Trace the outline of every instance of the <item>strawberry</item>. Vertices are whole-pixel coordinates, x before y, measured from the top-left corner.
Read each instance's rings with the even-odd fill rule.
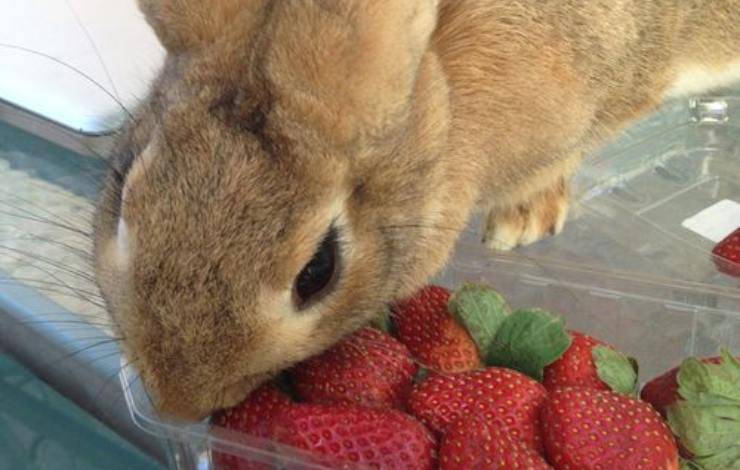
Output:
[[[293,405],[290,398],[279,390],[273,383],[267,383],[254,391],[240,404],[232,408],[217,412],[212,418],[212,424],[234,431],[258,437],[268,438],[270,422],[276,413]],[[252,470],[271,467],[266,465],[250,461],[244,458],[222,453],[214,452],[213,459],[215,467],[219,469],[240,470]]]
[[[624,393],[634,393],[636,387],[637,377],[635,367],[630,360],[619,353],[610,345],[578,331],[569,331],[572,340],[571,345],[559,359],[544,369],[544,385],[549,391],[559,387],[583,387],[601,390],[612,390]]]
[[[300,404],[282,410],[272,421],[270,436],[280,442],[310,452],[323,462],[333,466],[347,464],[372,468],[422,470],[434,468],[436,443],[434,438],[423,425],[409,416],[396,410],[367,408],[355,405],[336,405]]]
[[[559,387],[578,386],[603,390],[610,390],[609,386],[598,377],[597,370],[592,355],[593,348],[597,346],[607,346],[603,342],[592,337],[577,331],[569,331],[572,341],[571,345],[561,358],[545,368],[543,384],[549,391]]]
[[[292,404],[290,398],[285,394],[272,382],[268,382],[255,390],[241,403],[235,407],[217,412],[212,418],[212,424],[218,426],[248,434],[262,437],[266,436],[269,421],[277,411]]]
[[[522,441],[532,448],[539,451],[542,447],[539,429],[539,412],[547,396],[545,388],[534,380],[518,372],[502,368],[493,367],[482,370],[450,375],[433,375],[415,387],[411,394],[408,404],[409,411],[438,435],[444,434],[452,423],[465,416],[473,414],[483,417],[489,424],[500,426],[514,438]]]
[[[733,232],[721,241],[713,248],[712,252],[716,266],[721,271],[731,276],[740,277],[740,226]]]
[[[545,470],[551,468],[541,456],[525,444],[513,438],[499,426],[489,424],[479,416],[473,415],[458,420],[451,426],[440,444],[439,455],[440,470],[466,470],[473,469],[506,470],[516,468],[532,470]]]
[[[676,367],[651,380],[643,387],[640,395],[643,400],[649,403],[665,418],[666,416],[667,407],[673,404],[680,398],[678,393],[677,374],[680,367]],[[719,356],[701,359],[705,363],[718,364],[722,361]]]
[[[299,395],[306,401],[316,403],[353,403],[369,406],[392,407],[401,408],[410,391],[413,378],[418,369],[406,347],[394,338],[373,328],[363,328],[320,355],[313,357],[296,366],[292,372],[293,384]]]
[[[679,443],[681,452],[688,458],[692,459],[686,468],[698,468],[706,470],[727,470],[740,468],[740,358],[733,357],[729,350],[722,348],[721,359],[701,360],[693,357],[685,359],[680,366],[676,375],[679,399],[666,408],[667,420]]]
[[[427,367],[438,372],[457,372],[466,371],[482,367],[477,347],[468,333],[451,315],[447,307],[451,294],[447,289],[437,286],[427,286],[414,296],[398,304],[394,309],[394,323],[397,338],[407,346],[411,353]]]
[[[557,389],[550,394],[550,398],[542,410],[542,427],[546,452],[549,462],[557,469],[627,469],[632,470],[679,469],[679,458],[676,443],[669,429],[655,410],[648,404],[626,395],[609,391],[575,387]]]

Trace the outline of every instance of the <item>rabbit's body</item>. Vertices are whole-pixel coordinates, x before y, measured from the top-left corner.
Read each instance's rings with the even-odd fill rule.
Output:
[[[568,205],[567,179],[585,154],[634,119],[655,108],[665,96],[699,92],[740,79],[740,1],[707,2],[649,1],[596,2],[589,0],[514,2],[450,0],[441,4],[440,21],[434,44],[450,84],[453,130],[450,148],[474,158],[480,189],[479,207],[489,211],[486,240],[491,247],[505,249],[532,242],[562,228]]]
[[[475,209],[490,211],[485,240],[494,248],[510,248],[560,230],[568,208],[568,179],[583,155],[636,117],[654,108],[675,87],[704,87],[708,70],[735,77],[740,49],[740,1],[532,1],[414,0],[260,1],[140,0],[141,6],[169,53],[162,74],[121,140],[99,207],[96,228],[96,261],[99,284],[124,339],[124,345],[163,412],[192,418],[235,403],[259,382],[291,364],[319,352],[367,321],[388,303],[415,291],[443,266],[458,235]]]

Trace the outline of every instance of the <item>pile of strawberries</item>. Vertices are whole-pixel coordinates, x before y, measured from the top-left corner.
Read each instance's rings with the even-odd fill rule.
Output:
[[[265,448],[283,456],[286,448],[301,449],[305,458],[331,468],[436,469],[678,469],[680,463],[704,470],[740,468],[740,362],[728,354],[704,360],[687,359],[681,366],[650,382],[637,397],[637,364],[611,346],[579,332],[566,330],[563,320],[539,308],[512,311],[501,295],[486,286],[466,285],[454,293],[433,285],[393,308],[390,332],[369,326],[360,330],[325,352],[298,365],[287,373],[288,380],[273,381],[256,390],[240,406],[217,413],[211,421],[217,426],[264,439]],[[213,455],[217,469],[272,469],[269,452],[251,459],[218,451]]]

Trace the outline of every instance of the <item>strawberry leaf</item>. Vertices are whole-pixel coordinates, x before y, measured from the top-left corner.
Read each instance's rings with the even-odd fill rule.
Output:
[[[464,326],[475,342],[482,357],[486,357],[497,332],[509,312],[509,308],[503,296],[489,287],[473,284],[465,284],[454,294],[448,303],[448,309],[459,323]]]
[[[704,457],[695,457],[693,462],[697,468],[704,470],[736,470],[740,469],[740,446],[736,445],[725,449],[713,455]]]
[[[637,369],[635,360],[626,356],[620,352],[608,347],[602,346],[595,346],[592,351],[592,355],[597,371],[599,378],[611,388],[614,392],[630,395],[636,395],[637,391]]]
[[[705,363],[695,358],[686,359],[679,368],[677,377],[679,395],[683,399],[668,407],[667,411],[669,424],[683,446],[695,456],[693,462],[705,470],[736,469],[740,468],[740,362],[726,351],[722,351],[723,361],[718,364]]]
[[[543,380],[543,368],[560,358],[569,347],[572,340],[570,335],[566,332],[563,319],[541,309],[522,309],[514,312],[503,321],[495,337],[487,358],[487,365],[507,367],[521,372],[539,381]]]
[[[740,402],[740,362],[724,349],[722,355],[722,361],[718,364],[705,363],[695,358],[687,358],[680,367],[677,377],[679,388],[679,394],[686,400],[699,400],[709,395],[718,398],[722,398]]]
[[[690,460],[688,460],[681,458],[680,461],[680,470],[704,470],[703,468],[694,462]]]
[[[425,368],[427,367],[420,366],[418,370],[413,379],[414,384],[418,384],[426,380],[430,373],[429,369]]]

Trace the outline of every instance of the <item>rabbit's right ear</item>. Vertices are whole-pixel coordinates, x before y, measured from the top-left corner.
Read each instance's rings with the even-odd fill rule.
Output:
[[[360,134],[379,134],[407,111],[420,66],[427,51],[437,23],[438,11],[438,0],[288,0],[274,3],[275,17],[272,25],[275,41],[267,55],[266,71],[278,89],[309,90],[316,96],[321,96],[322,104],[330,111],[322,114],[327,120],[323,131],[334,133],[343,140],[351,141]],[[315,107],[310,99],[302,103],[299,94],[292,93],[297,115],[313,115]]]
[[[225,27],[237,17],[249,11],[257,11],[262,6],[263,1],[227,0],[138,0],[139,7],[154,30],[160,41],[169,52],[176,53],[197,48],[213,41],[224,32]]]

